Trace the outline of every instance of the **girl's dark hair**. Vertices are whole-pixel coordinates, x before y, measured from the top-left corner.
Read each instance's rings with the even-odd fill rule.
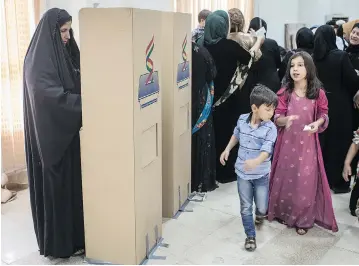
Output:
[[[307,78],[307,86],[306,97],[309,99],[317,99],[319,95],[320,89],[322,88],[322,84],[320,81],[317,76],[317,72],[316,67],[312,58],[310,54],[304,51],[301,51],[296,53],[291,56],[288,62],[287,68],[284,81],[284,87],[286,88],[284,93],[291,95],[294,89],[294,81],[292,78],[290,74],[291,64],[292,60],[299,57],[303,57],[304,63],[307,73],[306,80]]]

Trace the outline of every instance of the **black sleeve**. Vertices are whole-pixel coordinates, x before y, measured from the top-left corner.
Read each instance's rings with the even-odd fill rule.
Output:
[[[244,64],[248,64],[251,58],[251,57],[250,53],[243,48],[236,42],[232,40],[228,40],[231,44],[230,46],[232,51],[231,51],[236,59],[241,63]]]
[[[353,66],[347,53],[345,52],[343,53],[342,62],[342,68],[343,78],[343,82],[345,85],[353,95],[358,91],[359,87],[359,77],[356,72]]]
[[[287,67],[289,60],[290,56],[291,58],[292,52],[290,51],[289,50],[283,59],[279,68],[278,73],[280,81],[284,78],[287,68]]]
[[[278,45],[277,42],[274,41],[275,45],[274,43],[274,53],[275,61],[277,69],[279,69],[281,65],[281,61],[280,50]]]

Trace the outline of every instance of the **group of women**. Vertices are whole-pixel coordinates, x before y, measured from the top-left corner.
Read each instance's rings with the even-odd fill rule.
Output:
[[[353,137],[353,131],[357,131],[359,124],[359,110],[354,106],[359,97],[359,78],[358,74],[359,64],[359,24],[354,24],[348,38],[348,46],[346,51],[338,50],[336,44],[336,34],[332,26],[324,25],[317,28],[315,34],[308,28],[303,28],[299,30],[296,36],[297,49],[288,52],[281,61],[280,48],[274,40],[266,38],[260,48],[262,55],[258,61],[251,64],[254,54],[249,50],[244,48],[230,37],[234,28],[243,32],[245,22],[242,13],[237,9],[233,9],[228,12],[222,11],[215,11],[207,17],[203,40],[199,44],[206,48],[214,60],[217,74],[214,80],[214,103],[224,96],[231,85],[238,66],[242,64],[247,65],[248,69],[241,69],[241,75],[246,77],[244,84],[234,91],[226,101],[214,106],[206,124],[202,125],[202,129],[193,134],[192,161],[194,170],[192,174],[192,190],[210,191],[216,188],[216,181],[223,183],[236,180],[234,165],[237,155],[236,151],[232,152],[228,162],[224,167],[219,161],[220,154],[225,148],[240,115],[251,111],[249,103],[249,95],[255,84],[262,83],[277,93],[279,89],[286,70],[289,58],[297,51],[305,51],[312,55],[321,81],[328,97],[330,122],[328,128],[320,137],[326,172],[330,186],[334,193],[350,193],[350,182],[345,181],[342,177],[344,162]],[[250,31],[256,31],[263,27],[267,32],[267,25],[265,21],[259,18],[253,18],[249,25]],[[353,188],[350,203],[350,211],[354,215],[356,203],[359,196],[359,184]],[[192,110],[194,122],[200,116],[203,105],[194,103],[197,107]],[[194,81],[192,90],[193,100],[201,93],[202,87],[197,87]],[[358,159],[354,159],[352,165],[355,175]],[[200,76],[193,75],[193,81],[200,80]],[[194,57],[193,62],[194,72],[196,67],[196,61]],[[206,145],[210,139],[212,145]],[[202,146],[195,146],[199,141]]]
[[[81,113],[80,53],[73,36],[71,27],[72,17],[64,10],[55,8],[47,11],[42,18],[33,36],[24,61],[24,109],[25,143],[31,205],[34,227],[41,256],[66,257],[84,253],[84,228],[82,198],[80,149],[79,131],[82,125]],[[285,62],[281,62],[280,49],[276,42],[268,38],[260,41],[260,45],[253,35],[244,32],[244,18],[239,9],[233,9],[228,12],[222,11],[215,11],[207,18],[204,35],[193,47],[193,123],[201,122],[193,133],[192,172],[192,190],[210,191],[216,188],[216,181],[225,182],[236,180],[233,167],[236,157],[236,152],[232,152],[227,164],[223,167],[219,162],[220,152],[224,149],[240,114],[250,112],[249,95],[254,84],[261,83],[277,92],[280,87],[280,76],[277,72]],[[298,32],[297,38],[298,48],[313,52],[319,76],[327,92],[329,103],[331,123],[322,140],[324,158],[330,183],[333,190],[346,191],[349,185],[341,180],[342,162],[350,145],[352,131],[358,127],[357,111],[353,106],[353,99],[359,87],[359,79],[354,69],[359,69],[359,34],[350,39],[350,44],[346,52],[336,50],[335,34],[331,26],[320,26],[317,30],[315,39],[306,28]],[[250,23],[251,32],[263,28],[267,31],[267,24],[261,18],[254,18]],[[249,49],[237,38],[241,36],[259,47]],[[206,109],[204,121],[198,119]],[[355,195],[351,198],[358,197],[358,184]],[[233,39],[228,39],[229,33],[233,35]],[[353,29],[359,29],[359,23]]]

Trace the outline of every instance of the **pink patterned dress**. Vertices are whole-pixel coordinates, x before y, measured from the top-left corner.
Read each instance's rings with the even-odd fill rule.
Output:
[[[275,119],[281,116],[299,115],[299,119],[294,121],[289,129],[279,128],[278,137],[274,153],[273,160],[270,184],[270,195],[268,213],[269,222],[275,219],[284,222],[290,227],[306,229],[312,228],[315,223],[325,228],[336,232],[338,229],[333,210],[330,190],[325,172],[318,136],[318,133],[309,135],[308,132],[303,131],[304,127],[320,118],[324,118],[325,122],[319,130],[319,134],[327,128],[329,120],[327,115],[328,111],[328,104],[325,93],[322,89],[317,100],[313,100],[303,97],[298,97],[294,92],[289,96],[283,88],[278,92],[279,98],[279,102],[275,114]]]

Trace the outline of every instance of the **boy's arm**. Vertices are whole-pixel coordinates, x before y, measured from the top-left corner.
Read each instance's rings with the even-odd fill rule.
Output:
[[[232,147],[235,147],[239,142],[238,138],[234,135],[233,134],[225,150],[229,152],[234,148]]]
[[[232,136],[227,146],[223,152],[222,153],[220,157],[220,161],[222,165],[225,165],[227,160],[228,160],[229,155],[231,150],[232,150],[234,146],[236,146],[239,142],[240,133],[239,122],[237,122],[237,126],[235,128]]]
[[[260,164],[262,163],[272,155],[274,146],[277,136],[277,130],[275,126],[273,125],[267,134],[265,140],[262,145],[260,155],[255,159],[259,162],[257,163]]]
[[[240,121],[238,121],[236,127],[234,129],[233,134],[225,150],[226,151],[230,152],[233,148],[234,147],[239,143],[240,135]]]
[[[267,134],[264,142],[261,148],[261,152],[259,156],[251,160],[247,160],[245,163],[245,170],[253,170],[271,156],[273,152],[274,143],[275,143],[277,136],[277,130],[275,126],[273,125]]]
[[[254,159],[257,161],[257,165],[259,165],[265,161],[265,160],[269,158],[270,154],[268,152],[262,151],[258,157]]]

